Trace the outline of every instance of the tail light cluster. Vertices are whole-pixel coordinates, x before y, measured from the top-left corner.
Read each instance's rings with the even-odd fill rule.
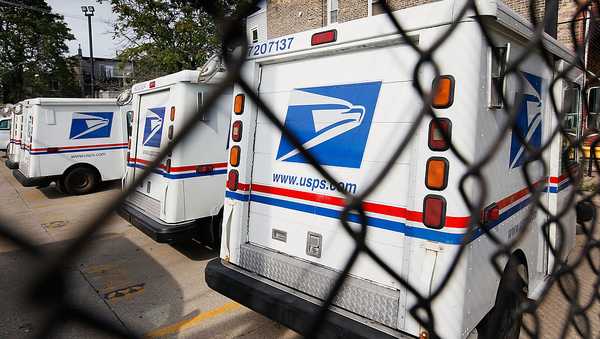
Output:
[[[174,122],[176,115],[176,107],[172,106],[170,109],[169,119],[171,124],[168,129],[168,134],[167,134],[169,141],[168,140],[169,145],[171,144],[174,137]],[[171,152],[167,155],[168,157],[165,164],[165,169],[167,173],[170,173],[171,169],[171,162],[172,152]]]
[[[426,165],[425,184],[428,189],[434,191],[441,191],[445,190],[448,184],[449,161],[444,157],[435,156],[428,159]],[[429,194],[424,198],[423,205],[423,222],[426,227],[437,229],[441,229],[445,226],[446,212],[446,199],[440,195],[434,194]],[[428,138],[428,145],[430,149],[435,152],[442,152],[446,151],[450,148],[452,128],[452,124],[450,120],[446,118],[436,118],[431,121],[429,125]],[[443,75],[436,78],[432,85],[432,107],[438,109],[446,109],[452,106],[454,99],[455,81],[453,76],[449,75]]]
[[[231,132],[231,141],[238,143],[242,140],[243,132],[243,122],[240,120],[235,120],[232,125]],[[241,157],[241,148],[239,145],[235,145],[230,148],[229,155],[229,163],[231,167],[237,167],[240,165]],[[239,173],[237,169],[232,169],[229,171],[226,185],[229,190],[236,191],[239,185]],[[233,110],[235,115],[242,115],[245,110],[245,94],[239,94],[235,96]]]

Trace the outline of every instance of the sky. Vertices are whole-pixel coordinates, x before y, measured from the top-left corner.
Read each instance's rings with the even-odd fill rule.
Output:
[[[84,56],[89,56],[88,24],[87,19],[81,9],[81,6],[94,6],[95,12],[92,18],[93,45],[94,57],[114,58],[119,47],[119,40],[114,40],[110,32],[112,29],[112,22],[116,21],[116,16],[112,11],[109,0],[103,0],[102,4],[93,0],[46,0],[53,12],[63,15],[65,21],[71,30],[71,33],[75,36],[75,40],[67,42],[70,55],[77,54],[77,50],[80,43]]]

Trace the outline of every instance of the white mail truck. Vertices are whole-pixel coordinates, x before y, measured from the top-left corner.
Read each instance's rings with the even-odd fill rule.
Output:
[[[133,118],[127,172],[123,182],[124,187],[133,182],[147,167],[150,162],[155,159],[161,148],[170,143],[190,117],[200,112],[201,120],[192,133],[175,148],[168,158],[163,161],[159,168],[154,170],[125,202],[120,211],[126,219],[157,242],[170,243],[193,238],[216,244],[220,244],[220,230],[227,162],[227,144],[231,105],[231,93],[224,93],[210,111],[204,112],[199,111],[204,99],[224,76],[224,71],[216,64],[201,71],[187,70],[138,84],[133,86]]]
[[[19,157],[22,147],[21,143],[23,115],[24,111],[29,108],[27,100],[25,100],[13,106],[11,110],[12,123],[10,131],[10,142],[7,151],[7,159],[4,164],[10,169],[14,169],[18,168]]]
[[[23,110],[23,130],[21,143],[25,146],[20,153],[18,169],[13,170],[13,174],[23,186],[46,186],[55,181],[58,189],[75,195],[93,192],[101,182],[122,179],[125,171],[127,147],[126,117],[120,112],[115,99],[36,98],[28,100],[29,108]]]
[[[210,288],[305,335],[356,245],[339,221],[345,201],[339,189],[355,195],[365,191],[388,162],[393,161],[391,170],[362,204],[368,228],[366,245],[422,296],[427,297],[441,286],[462,243],[466,249],[441,293],[437,294],[431,306],[435,333],[444,338],[519,338],[520,320],[513,319],[522,300],[539,297],[555,262],[540,227],[548,217],[536,207],[523,172],[525,165],[536,186],[544,188],[538,200],[553,214],[567,206],[573,187],[569,170],[574,165],[561,135],[549,136],[561,124],[576,131],[581,110],[582,71],[575,68],[551,88],[553,78],[575,59],[568,50],[547,35],[543,43],[555,59],[549,68],[540,53],[529,49],[530,55],[515,74],[505,75],[506,66],[523,54],[533,33],[530,24],[499,1],[477,2],[495,44],[488,45],[477,22],[470,16],[456,18],[464,1],[441,0],[393,12],[408,32],[408,39],[399,35],[387,15],[373,16],[250,45],[242,76],[304,148],[336,179],[337,186],[326,181],[237,84],[234,90],[229,162],[220,257],[209,263],[204,274]],[[363,252],[352,268],[321,327],[320,338],[430,337],[428,331],[409,312],[416,302],[415,295]],[[505,243],[525,232],[509,258],[498,259],[504,273],[498,275],[492,265],[492,256],[498,248],[481,228],[467,237],[472,215],[460,194],[460,181],[468,169],[450,149],[442,130],[470,164],[491,152],[495,154],[482,169],[488,190],[480,224]],[[575,208],[569,208],[562,218],[562,232],[552,223],[548,232],[553,246],[563,245],[563,259],[575,243]],[[441,73],[437,76],[426,66],[414,72],[420,58],[408,41],[427,50],[458,20],[456,29],[433,54]],[[496,143],[509,116],[492,83],[517,110],[515,127]],[[551,141],[543,156],[547,171],[540,161],[527,164],[526,143],[534,150]],[[480,191],[478,182],[466,181],[465,192],[474,202]],[[415,133],[399,158],[390,160],[394,151],[411,131]],[[426,104],[414,88],[417,78],[434,99]],[[424,105],[432,105],[437,118],[417,119]],[[353,210],[347,218],[355,232],[360,229],[361,216]],[[556,100],[564,120],[559,122],[549,95],[553,90]]]

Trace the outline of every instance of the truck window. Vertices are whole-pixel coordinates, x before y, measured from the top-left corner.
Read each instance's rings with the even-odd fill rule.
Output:
[[[577,150],[573,145],[578,137],[579,136],[580,114],[580,85],[570,82],[568,82],[563,91],[562,114],[562,126],[567,136],[563,136],[561,151],[562,156],[561,167],[561,173],[565,172],[567,168],[577,161]]]
[[[587,128],[592,129],[600,129],[600,87],[590,88],[588,99],[589,102],[588,107],[587,124]]]
[[[502,100],[505,90],[505,74],[509,56],[510,44],[506,44],[505,46],[499,47],[491,47],[491,66],[490,71],[491,81],[489,103],[489,108],[499,109],[503,107],[503,100]]]
[[[0,121],[0,130],[9,130],[10,128],[10,120],[6,119],[8,120],[4,120]]]

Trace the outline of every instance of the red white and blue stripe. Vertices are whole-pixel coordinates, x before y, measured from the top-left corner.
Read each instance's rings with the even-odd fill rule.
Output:
[[[68,146],[61,146],[41,148],[35,148],[30,145],[25,145],[25,149],[32,155],[58,154],[59,153],[70,153],[91,152],[112,150],[127,149],[127,143],[113,143],[111,144],[96,144],[90,145]]]
[[[198,177],[221,175],[225,175],[227,172],[227,163],[223,162],[221,163],[213,163],[197,165],[177,166],[171,166],[169,170],[166,165],[160,164],[158,168],[153,169],[153,173],[159,174],[166,178],[175,180],[178,179],[184,179]],[[137,158],[128,158],[128,167],[144,169],[151,163],[151,161]]]
[[[406,208],[370,202],[364,202],[363,208],[367,216],[367,222],[369,226],[406,234],[406,236],[449,244],[461,244],[470,225],[470,216],[446,216],[445,227],[441,230],[430,229],[423,226],[423,213],[419,211],[412,211]],[[341,210],[345,203],[343,198],[259,184],[248,185],[239,183],[237,192],[226,190],[226,197],[245,202],[251,201],[256,203],[323,216],[328,218],[339,219],[341,215]],[[526,187],[496,202],[500,210],[499,219],[486,225],[487,229],[492,229],[528,206],[531,202],[532,195],[530,189]],[[553,182],[560,183],[556,186],[557,192],[567,187],[569,183],[561,176],[560,178],[553,177],[541,180],[535,184],[551,187]],[[469,241],[473,241],[485,233],[481,228],[477,228]],[[349,215],[349,221],[360,224],[360,216],[355,213]],[[554,193],[552,189],[546,189],[547,192]]]

